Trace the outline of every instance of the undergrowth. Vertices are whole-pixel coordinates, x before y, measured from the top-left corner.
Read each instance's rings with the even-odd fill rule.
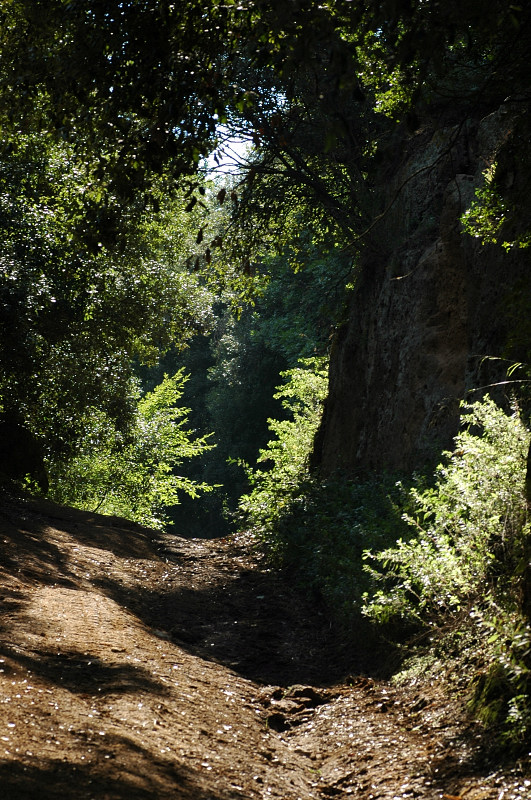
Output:
[[[85,418],[85,435],[79,442],[75,457],[47,464],[51,483],[48,497],[59,503],[108,515],[117,515],[154,528],[164,528],[168,521],[167,509],[179,503],[183,494],[195,497],[214,488],[204,483],[198,483],[176,473],[183,461],[198,455],[211,448],[207,437],[197,437],[187,426],[189,409],[178,406],[186,377],[181,369],[172,377],[166,376],[154,390],[137,399],[137,406],[133,422],[125,433],[118,430],[113,421],[103,412],[94,411]]]
[[[414,509],[403,517],[414,536],[408,539],[399,538],[393,547],[377,551],[373,548],[364,554],[374,586],[365,596],[364,612],[377,622],[414,622],[432,649],[435,644],[452,656],[457,669],[466,661],[474,664],[474,675],[469,675],[472,691],[470,706],[485,723],[497,726],[505,743],[525,742],[531,731],[531,633],[528,620],[523,613],[523,582],[529,555],[530,526],[527,517],[524,483],[529,436],[517,412],[507,415],[488,397],[484,401],[465,406],[462,421],[464,428],[455,439],[455,450],[444,454],[445,460],[437,469],[435,486],[421,491],[414,487],[410,493]],[[462,636],[461,648],[456,650],[455,639]]]
[[[261,454],[261,468],[248,471],[253,490],[240,501],[240,514],[275,563],[291,571],[298,581],[324,600],[349,633],[362,615],[402,650],[409,674],[425,669],[426,660],[441,663],[466,677],[470,705],[478,717],[497,730],[504,745],[519,746],[531,735],[531,636],[529,622],[523,612],[523,583],[529,558],[530,524],[527,517],[524,483],[529,435],[516,409],[509,416],[489,399],[463,407],[462,430],[433,476],[411,476],[408,480],[377,476],[359,482],[339,476],[323,481],[308,473],[308,459],[324,395],[324,371],[314,363],[307,362],[284,376],[289,383],[279,392],[293,419],[269,424],[275,437]]]

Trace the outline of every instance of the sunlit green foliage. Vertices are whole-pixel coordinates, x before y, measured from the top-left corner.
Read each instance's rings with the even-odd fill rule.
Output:
[[[32,430],[43,437],[49,454],[69,448],[80,430],[79,421],[89,408],[102,411],[125,426],[132,409],[129,390],[134,358],[152,362],[173,343],[182,344],[193,331],[209,326],[210,297],[182,267],[184,244],[194,230],[194,220],[184,213],[183,202],[168,203],[158,218],[152,207],[122,207],[116,197],[108,215],[94,218],[93,192],[98,188],[91,185],[68,146],[51,146],[39,137],[22,136],[0,164],[0,234],[3,242],[0,258],[0,405],[20,411]]]
[[[466,408],[461,420],[468,427],[456,437],[455,450],[447,455],[447,463],[438,467],[436,487],[422,491],[411,490],[416,512],[406,518],[414,533],[412,540],[400,540],[395,547],[368,558],[374,558],[386,568],[382,576],[387,588],[374,594],[366,610],[377,617],[410,616],[436,625],[439,619],[471,603],[495,585],[497,572],[503,563],[505,571],[515,568],[522,556],[522,532],[525,521],[525,501],[523,486],[529,436],[517,414],[508,417],[488,399]]]
[[[519,222],[520,215],[514,203],[509,202],[496,179],[497,165],[495,161],[484,173],[485,184],[475,191],[475,199],[462,216],[462,221],[465,232],[474,237],[480,239],[482,244],[499,244],[506,250],[513,248],[528,248],[531,243],[531,232],[526,225],[511,241],[506,238],[509,234],[508,227],[515,221]]]
[[[264,540],[269,540],[274,534],[275,525],[299,492],[308,472],[308,460],[315,432],[320,420],[322,405],[327,392],[327,373],[324,358],[302,359],[299,366],[282,374],[287,383],[278,389],[275,397],[282,400],[282,404],[291,417],[286,420],[269,420],[269,429],[275,436],[259,454],[257,470],[248,470],[252,491],[240,499],[240,511],[247,518],[252,529]]]
[[[437,470],[435,487],[422,490],[412,489],[413,511],[404,517],[410,532],[389,549],[364,553],[375,586],[366,596],[365,613],[378,621],[416,624],[439,638],[459,625],[463,631],[472,628],[475,638],[475,656],[480,676],[476,693],[476,707],[487,720],[505,724],[509,738],[523,739],[531,728],[531,633],[522,611],[523,578],[529,556],[530,532],[524,488],[529,435],[516,412],[508,416],[488,398],[465,408],[462,419],[465,429],[456,437],[455,448]]]
[[[186,378],[181,371],[171,377],[165,376],[162,382],[151,392],[138,399],[133,419],[126,433],[121,432],[103,411],[94,412],[83,419],[84,434],[78,444],[75,456],[63,461],[53,461],[49,464],[50,486],[49,496],[57,502],[105,514],[122,516],[148,526],[161,528],[168,520],[167,509],[179,503],[184,492],[193,498],[213,488],[177,474],[176,470],[187,459],[199,456],[211,447],[207,437],[197,437],[187,428],[189,409],[178,406]]]
[[[486,175],[486,182],[484,187],[475,191],[475,200],[463,215],[462,220],[464,229],[468,234],[481,239],[482,244],[491,243],[498,243],[499,232],[505,220],[507,209],[502,199],[492,186],[492,172],[490,169]]]

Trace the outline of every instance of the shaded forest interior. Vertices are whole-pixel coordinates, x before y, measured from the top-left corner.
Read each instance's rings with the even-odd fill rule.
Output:
[[[362,629],[377,661],[386,648],[391,657],[380,666],[404,684],[445,674],[450,662],[459,679],[452,687],[505,753],[526,757],[531,726],[531,588],[530,487],[531,274],[529,260],[531,8],[528,3],[416,0],[311,3],[304,0],[127,1],[12,0],[0,10],[0,185],[0,479],[6,499],[19,492],[185,537],[211,539],[242,535],[339,630],[346,654]],[[194,606],[190,597],[172,599],[176,606]]]

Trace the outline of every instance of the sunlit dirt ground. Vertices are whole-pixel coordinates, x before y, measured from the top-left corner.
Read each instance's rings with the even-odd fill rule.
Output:
[[[3,498],[0,514],[0,800],[78,798],[100,800],[182,799],[201,800],[343,798],[460,798],[472,800],[530,800],[531,778],[528,759],[501,765],[489,756],[483,731],[468,719],[459,701],[446,699],[438,686],[421,682],[403,689],[372,677],[362,638],[346,647],[321,608],[302,599],[288,581],[262,565],[245,536],[238,539],[189,540],[144,529],[131,523],[43,503]]]

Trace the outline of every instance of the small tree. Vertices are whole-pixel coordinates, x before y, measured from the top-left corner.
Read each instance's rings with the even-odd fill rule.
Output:
[[[173,377],[165,375],[162,382],[138,401],[134,422],[125,434],[120,432],[113,421],[102,411],[96,411],[85,418],[85,433],[75,457],[64,462],[54,462],[49,465],[50,483],[49,497],[58,502],[93,511],[119,515],[151,527],[163,527],[167,521],[165,509],[178,503],[181,491],[193,497],[214,488],[204,483],[198,483],[176,474],[175,470],[184,460],[200,454],[211,448],[206,436],[194,439],[193,432],[186,428],[189,409],[177,407],[186,377],[180,369]]]
[[[240,511],[260,537],[271,544],[275,533],[275,526],[299,493],[303,484],[308,478],[308,461],[317,427],[320,421],[323,401],[326,397],[328,382],[325,358],[300,359],[298,368],[281,373],[281,377],[286,378],[286,384],[278,389],[275,397],[282,400],[282,404],[292,418],[287,420],[269,420],[269,428],[276,438],[271,440],[266,448],[260,451],[257,470],[247,469],[252,491],[240,499]]]

